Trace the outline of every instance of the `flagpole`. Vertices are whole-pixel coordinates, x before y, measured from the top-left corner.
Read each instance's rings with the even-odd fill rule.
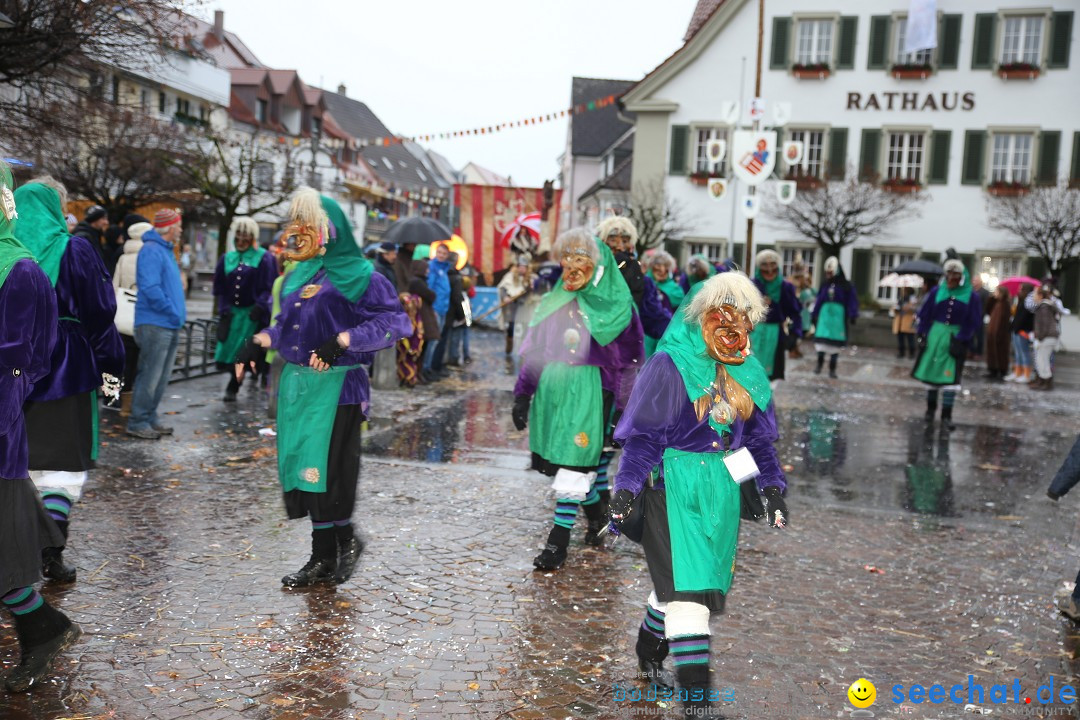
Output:
[[[759,12],[758,25],[755,86],[754,98],[761,98],[761,85],[764,21],[764,0],[758,0],[758,8]],[[747,218],[746,249],[743,265],[749,276],[749,269],[753,262],[753,228],[754,222],[752,218]],[[752,128],[755,135],[760,131],[760,119],[755,116],[752,120]],[[749,186],[749,194],[752,196],[756,194],[756,186]],[[744,109],[740,108],[740,113]]]

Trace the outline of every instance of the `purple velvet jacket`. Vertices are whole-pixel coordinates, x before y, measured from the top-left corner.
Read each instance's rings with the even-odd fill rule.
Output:
[[[929,292],[918,312],[917,319],[917,334],[924,336],[928,334],[934,322],[939,322],[948,325],[959,325],[960,329],[956,336],[958,341],[967,341],[972,338],[978,326],[982,324],[983,318],[982,307],[977,294],[971,294],[972,302],[966,303],[950,298],[942,302],[936,302],[936,297],[938,286],[934,286]]]
[[[230,275],[226,276],[224,270],[224,256],[219,259],[214,275],[213,294],[216,299],[219,315],[224,316],[234,307],[250,307],[258,304],[265,312],[265,318],[270,316],[272,305],[272,287],[278,275],[275,261],[271,252],[265,252],[256,268],[240,264]]]
[[[57,334],[57,317],[56,294],[43,271],[31,260],[21,260],[15,264],[0,290],[0,479],[23,479],[28,477],[28,444],[22,407],[37,383],[49,373]]]
[[[123,377],[125,353],[121,338],[114,324],[116,300],[110,277],[100,255],[86,239],[73,236],[62,258],[55,290],[56,306],[59,319],[56,343],[52,354],[50,374],[37,383],[27,400],[33,402],[49,401],[88,392],[102,385],[102,373]]]
[[[629,324],[622,333],[606,346],[602,346],[584,330],[581,339],[588,339],[589,352],[585,355],[571,352],[565,345],[563,333],[574,324],[570,314],[578,312],[577,301],[565,305],[536,325],[529,328],[519,350],[524,361],[513,394],[532,396],[536,391],[542,371],[549,363],[562,362],[572,365],[593,365],[600,369],[602,390],[614,393],[616,410],[624,409],[633,386],[634,378],[644,359],[643,330],[641,322],[635,310]]]
[[[786,488],[786,481],[773,444],[779,438],[772,403],[764,412],[756,407],[748,421],[738,419],[731,425],[731,433],[720,437],[706,419],[699,421],[688,397],[682,377],[668,355],[661,351],[649,359],[637,380],[628,405],[615,430],[615,440],[621,444],[623,451],[615,481],[614,491],[625,489],[636,495],[642,490],[653,467],[662,464],[663,451],[668,448],[701,453],[738,449],[745,446],[751,453],[761,473],[757,479],[759,490],[775,485],[783,492]]]
[[[287,362],[308,367],[311,354],[328,340],[345,331],[349,332],[350,344],[346,353],[337,361],[337,365],[371,364],[375,351],[394,346],[397,341],[412,334],[412,327],[407,314],[402,308],[395,290],[385,278],[373,271],[367,291],[354,303],[348,301],[328,279],[325,270],[320,270],[308,284],[322,286],[321,290],[309,299],[301,299],[301,289],[283,297],[275,326],[262,330],[270,336],[273,348],[278,350]],[[361,366],[347,373],[338,405],[360,405],[365,414],[369,411],[370,387],[366,371]]]
[[[672,316],[672,311],[669,303],[661,302],[662,297],[666,302],[666,296],[659,290],[651,277],[644,275],[644,291],[641,305],[639,309],[642,323],[645,334],[654,339],[660,339],[666,330]]]
[[[779,303],[770,303],[764,323],[783,324],[787,318],[792,321],[791,330],[796,337],[802,337],[803,333],[801,314],[802,307],[793,284],[783,280],[781,287],[781,294]],[[753,281],[764,297],[765,294],[764,283],[755,278]]]

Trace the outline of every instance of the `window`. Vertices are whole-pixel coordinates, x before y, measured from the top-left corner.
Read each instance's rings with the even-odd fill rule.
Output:
[[[924,154],[925,135],[920,132],[895,132],[889,134],[889,140],[886,170],[886,180],[914,180],[921,183]]]
[[[191,117],[190,108],[190,101],[179,97],[176,98],[176,114]]]
[[[158,109],[160,113],[164,114],[166,111],[166,106],[167,100],[165,92],[160,92],[158,100]]]
[[[894,302],[897,298],[897,289],[892,287],[883,287],[879,284],[894,268],[902,263],[915,259],[914,253],[902,252],[881,252],[877,253],[878,261],[877,286],[877,299],[882,302]]]
[[[817,253],[815,248],[810,246],[804,247],[796,247],[780,248],[780,252],[782,260],[782,266],[781,271],[782,277],[787,278],[792,276],[795,263],[801,263],[804,270],[812,280],[815,278],[816,266],[816,257]]]
[[[319,118],[314,118],[314,116],[311,120],[311,134],[316,138],[320,137],[322,128],[322,120]]]
[[[263,191],[269,191],[273,189],[273,165],[271,162],[263,161],[255,164],[253,168],[253,183],[256,189]]]
[[[830,65],[832,58],[832,42],[834,21],[830,19],[819,19],[815,20],[798,20],[798,27],[795,58],[796,65]]]
[[[994,134],[993,141],[990,182],[1030,184],[1031,180],[1032,148],[1032,135],[1017,133]]]
[[[390,172],[394,171],[394,167],[391,161],[385,157],[384,158],[383,156],[382,161],[386,167]]]
[[[723,245],[719,243],[688,243],[690,255],[705,255],[711,263],[719,263],[724,260],[723,253]]]
[[[905,53],[904,48],[906,39],[907,17],[897,19],[895,23],[896,31],[896,48],[895,61],[897,65],[928,66],[932,64],[933,58],[933,49],[926,49],[911,53]]]
[[[715,139],[727,139],[727,130],[723,127],[697,127],[695,137],[694,172],[713,173],[712,164],[708,159],[707,153],[708,141]],[[723,175],[726,171],[726,155],[724,160],[716,164],[716,174]]]
[[[141,109],[145,111],[149,109],[150,105],[150,100],[149,91],[143,88],[140,92],[140,105]]]
[[[1001,65],[1007,65],[1018,63],[1039,66],[1041,58],[1041,46],[1044,17],[1040,16],[1009,16],[1004,19],[1002,35],[1002,46]]]
[[[423,182],[427,182],[427,178],[422,169],[418,167],[416,169],[417,174],[419,177]]]
[[[825,134],[824,130],[792,130],[789,134],[790,141],[803,143],[803,154],[800,163],[796,166],[799,171],[796,175],[821,178],[823,174],[824,140]]]
[[[111,102],[114,104],[118,104],[120,97],[120,77],[114,74],[111,79]]]
[[[1006,278],[1021,275],[1021,270],[1024,260],[1022,256],[999,256],[983,255],[980,260],[980,273],[985,287],[991,292],[995,290],[1000,281]]]
[[[259,98],[256,102],[256,120],[261,123],[265,123],[267,119],[268,101]]]

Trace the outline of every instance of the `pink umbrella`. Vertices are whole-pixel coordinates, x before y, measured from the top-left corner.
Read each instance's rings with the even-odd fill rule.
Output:
[[[1004,287],[1014,296],[1018,295],[1021,286],[1026,283],[1031,285],[1037,288],[1042,284],[1040,280],[1027,276],[1016,276],[1004,279],[999,283],[999,287]]]
[[[540,240],[541,217],[540,212],[533,212],[518,216],[502,230],[501,242],[504,247],[508,247],[512,239],[523,229],[536,241]]]

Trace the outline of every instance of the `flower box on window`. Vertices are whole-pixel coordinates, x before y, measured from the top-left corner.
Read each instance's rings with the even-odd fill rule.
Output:
[[[1016,197],[1025,195],[1030,191],[1030,186],[1024,183],[1016,182],[997,181],[990,183],[987,187],[987,192],[991,195],[999,197]]]
[[[911,64],[897,64],[892,67],[892,76],[897,79],[924,79],[928,77],[932,74],[933,70],[932,66],[928,64],[921,64],[917,65]]]
[[[1038,77],[1041,69],[1036,65],[1028,63],[1010,63],[1000,65],[998,69],[999,77],[1006,80],[1017,79],[1034,79]]]
[[[829,77],[831,69],[829,65],[824,63],[817,63],[815,64],[796,64],[792,66],[792,72],[795,77],[801,79],[824,79]]]
[[[721,174],[700,171],[696,171],[688,175],[689,180],[694,184],[700,186],[706,186],[709,180],[715,178],[719,179],[725,177]]]
[[[899,193],[913,193],[918,192],[921,188],[919,181],[913,178],[895,178],[884,181],[881,185],[882,189],[888,192]]]
[[[797,190],[803,192],[817,190],[825,186],[825,182],[818,177],[792,172],[788,172],[783,179],[795,182]]]

